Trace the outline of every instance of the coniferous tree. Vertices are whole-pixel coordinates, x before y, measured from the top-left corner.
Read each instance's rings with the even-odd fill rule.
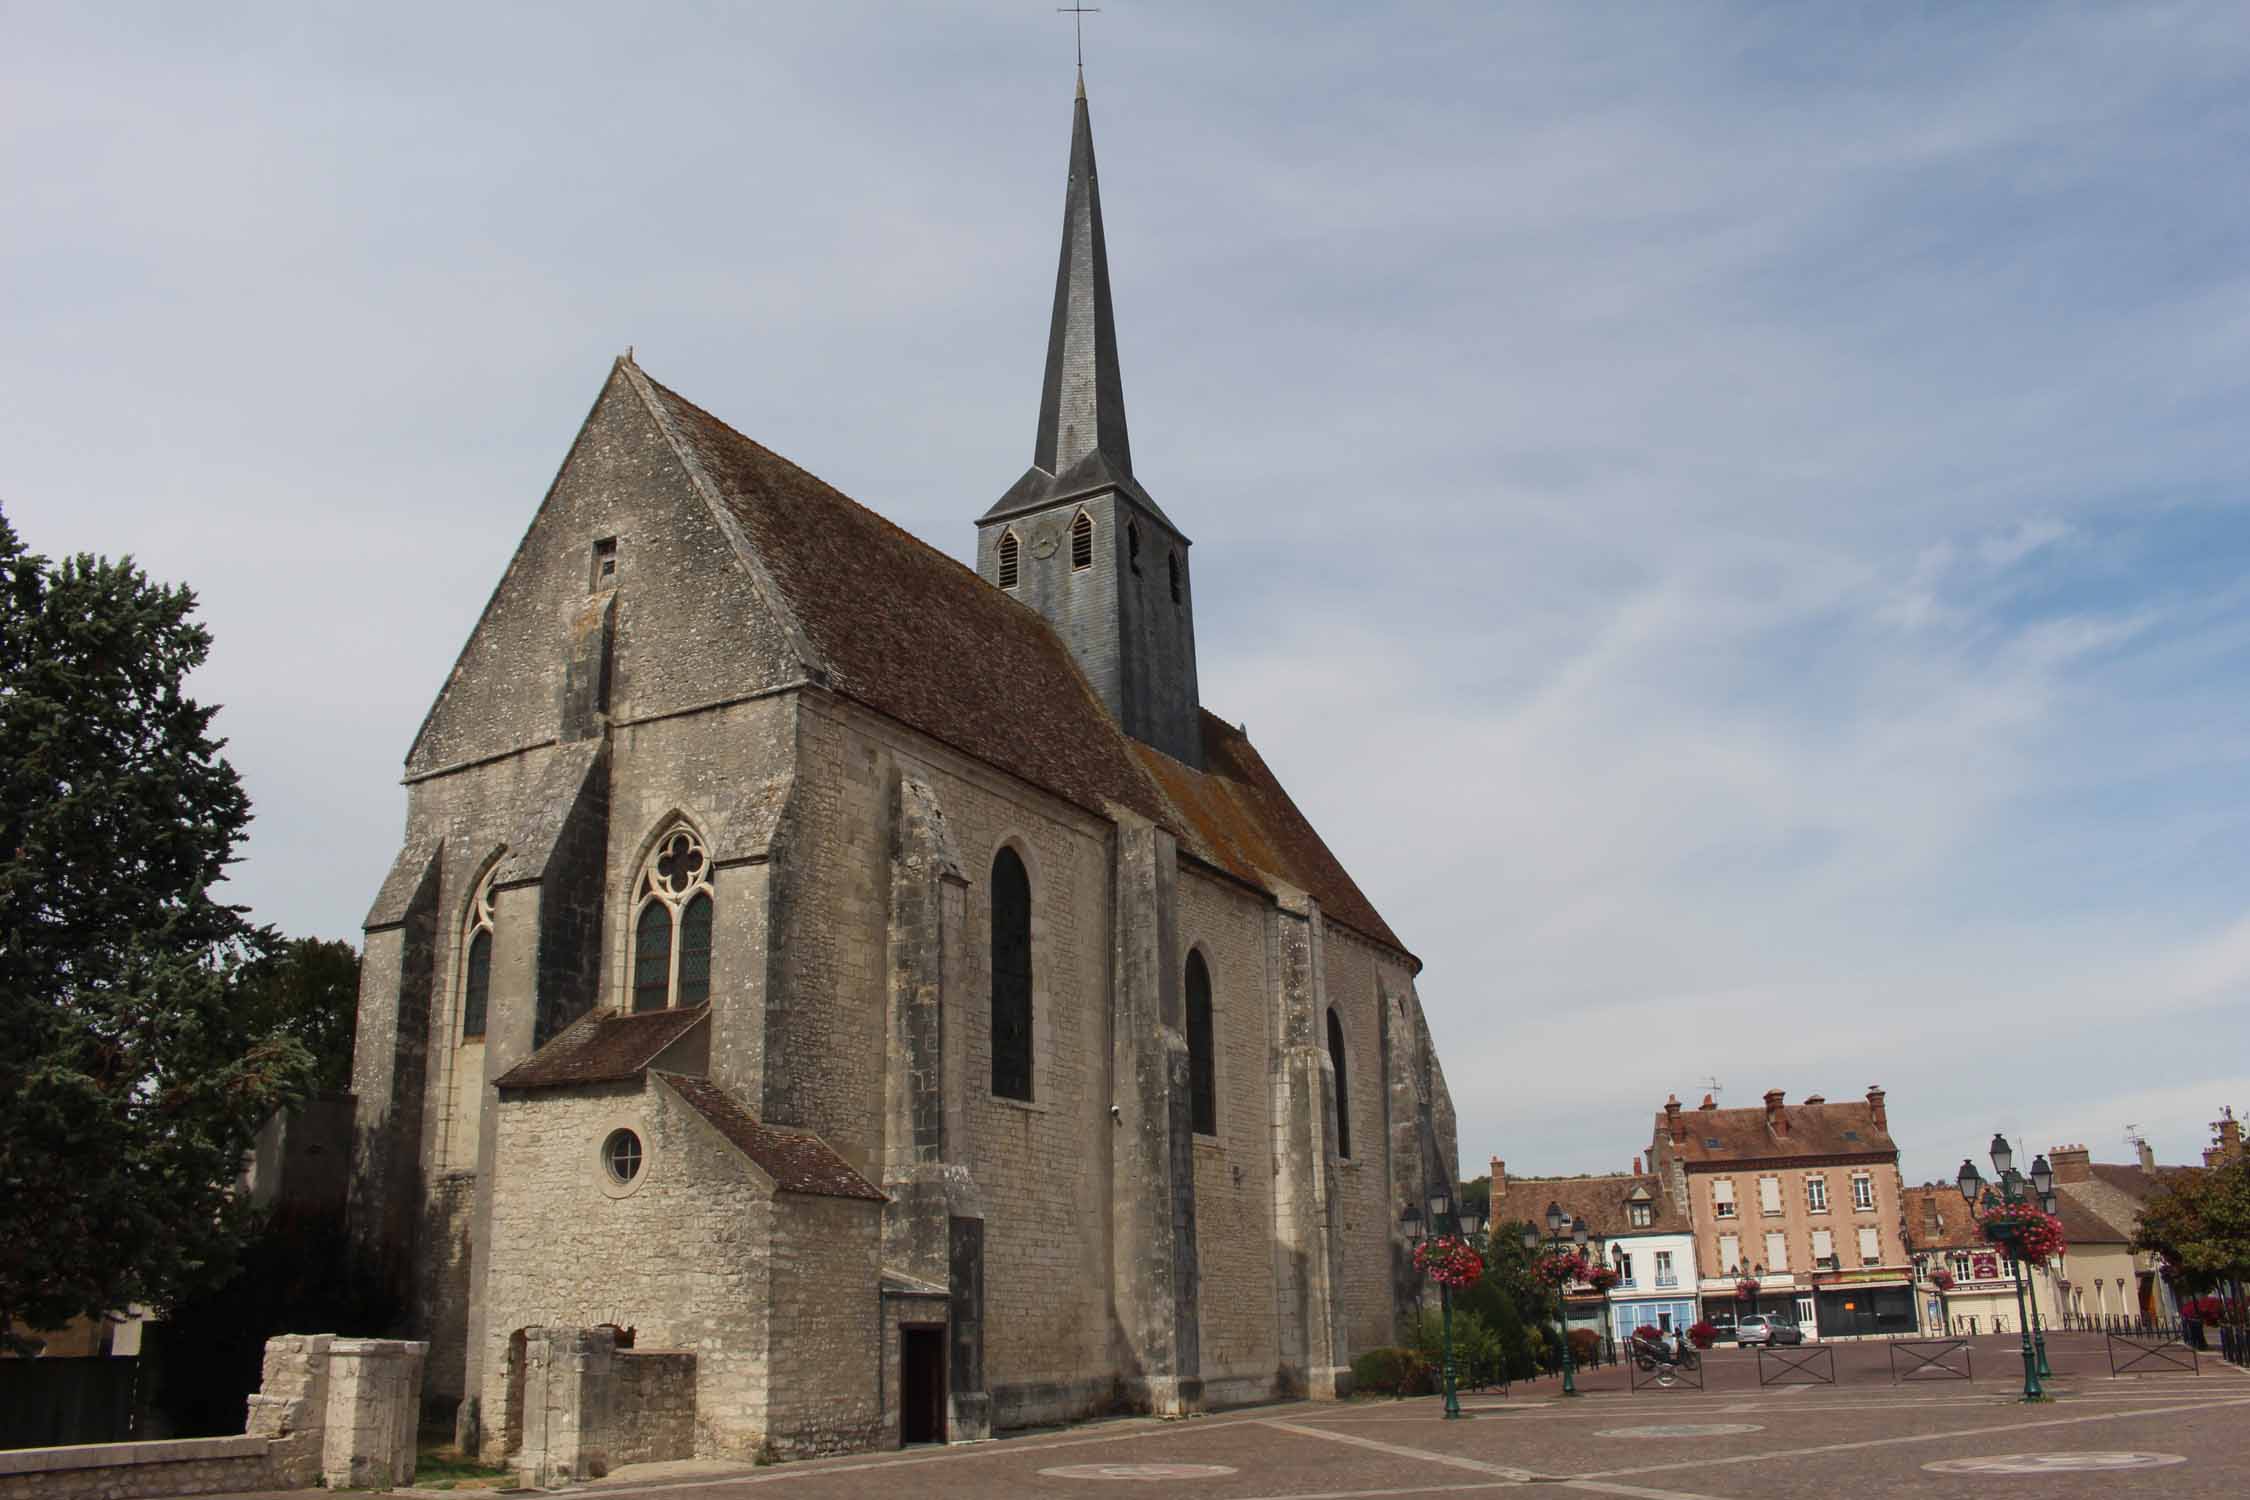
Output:
[[[210,732],[214,710],[186,696],[185,679],[211,648],[188,588],[153,584],[133,563],[84,555],[54,563],[28,552],[0,515],[0,1341],[17,1321],[39,1329],[141,1303],[157,1307],[225,1278],[248,1222],[229,1190],[259,1123],[306,1092],[313,1064],[304,1043],[234,1001],[239,971],[271,949],[273,937],[211,894],[249,822],[248,800]]]

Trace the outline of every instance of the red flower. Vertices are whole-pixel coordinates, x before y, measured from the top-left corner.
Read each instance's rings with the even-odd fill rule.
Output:
[[[1427,1240],[1416,1247],[1414,1259],[1418,1269],[1441,1285],[1458,1289],[1472,1286],[1482,1277],[1484,1268],[1481,1256],[1461,1237],[1446,1235]]]

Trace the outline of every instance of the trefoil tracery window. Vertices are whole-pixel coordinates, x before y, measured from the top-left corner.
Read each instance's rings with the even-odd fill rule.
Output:
[[[707,850],[694,832],[682,826],[659,840],[638,880],[635,897],[632,1008],[636,1012],[703,1005],[709,997],[714,903]]]

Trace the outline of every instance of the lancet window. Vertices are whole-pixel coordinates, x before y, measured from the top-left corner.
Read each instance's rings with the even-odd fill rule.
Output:
[[[1211,983],[1208,969],[1200,952],[1191,951],[1187,960],[1185,978],[1185,1026],[1190,1068],[1190,1112],[1193,1132],[1205,1135],[1216,1135],[1216,1080]]]
[[[1074,518],[1071,528],[1071,566],[1074,571],[1091,568],[1093,560],[1094,524],[1087,512],[1081,511]]]
[[[1010,529],[1003,532],[997,545],[997,564],[998,586],[1004,590],[1014,590],[1018,586],[1020,574],[1020,542],[1014,531]]]
[[[1028,873],[1016,850],[1003,846],[994,857],[991,875],[991,1008],[992,1092],[995,1096],[1027,1101],[1033,1099],[1031,894]]]
[[[635,897],[632,1009],[636,1012],[703,1005],[709,998],[714,903],[707,850],[694,832],[682,826],[659,840],[639,878]]]
[[[1343,1029],[1335,1009],[1331,1006],[1327,1013],[1328,1046],[1332,1064],[1335,1090],[1334,1109],[1337,1127],[1338,1156],[1348,1158],[1352,1155],[1349,1110],[1350,1097]]]
[[[464,957],[462,969],[461,1039],[465,1042],[482,1040],[486,1034],[494,925],[493,908],[493,887],[497,866],[480,883],[471,901],[464,927]]]

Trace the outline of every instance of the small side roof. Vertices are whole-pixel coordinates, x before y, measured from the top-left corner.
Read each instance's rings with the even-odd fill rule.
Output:
[[[1526,1220],[1544,1228],[1546,1209],[1550,1203],[1559,1204],[1566,1214],[1587,1220],[1590,1231],[1611,1239],[1637,1235],[1688,1234],[1692,1228],[1684,1210],[1664,1191],[1661,1179],[1654,1174],[1615,1174],[1556,1178],[1520,1177],[1510,1173],[1503,1192],[1491,1203],[1490,1218],[1494,1225]],[[1631,1223],[1630,1204],[1644,1202],[1652,1209],[1651,1224],[1638,1226]]]
[[[757,1120],[732,1094],[705,1079],[659,1072],[654,1075],[742,1153],[774,1182],[776,1190],[807,1195],[887,1202],[888,1198],[815,1134],[769,1126]]]
[[[533,1089],[625,1080],[639,1075],[671,1047],[708,1021],[709,1006],[625,1014],[604,1008],[589,1011],[522,1062],[494,1081],[501,1089]]]

